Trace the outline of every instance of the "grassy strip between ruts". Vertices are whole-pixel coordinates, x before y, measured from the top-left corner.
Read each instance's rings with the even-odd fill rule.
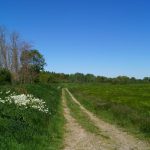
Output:
[[[92,121],[90,119],[88,115],[82,111],[79,105],[74,102],[66,90],[65,91],[65,95],[67,102],[67,106],[69,107],[71,114],[72,117],[76,119],[79,124],[87,131],[96,134],[94,135],[99,135],[105,137],[103,138],[108,138],[107,136],[103,135],[98,127],[94,125]]]
[[[123,85],[101,84],[79,84],[81,85],[77,85],[69,86],[70,90],[74,95],[80,102],[83,105],[89,110],[96,114],[98,116],[102,118],[106,121],[116,124],[133,133],[138,137],[143,138],[148,141],[150,141],[150,109],[150,95],[149,91],[150,89],[150,85],[146,84],[139,84]]]
[[[34,149],[39,150],[58,150],[62,148],[63,144],[64,119],[62,114],[61,97],[61,90],[56,87],[47,85],[24,85],[22,86],[1,86],[0,89],[4,93],[9,90],[14,91],[19,94],[31,94],[38,98],[44,100],[49,111],[49,114],[44,113],[37,110],[29,107],[27,108],[13,104],[4,103],[0,103],[0,149],[7,150],[27,150],[25,149],[32,150]],[[6,96],[3,93],[2,97]]]

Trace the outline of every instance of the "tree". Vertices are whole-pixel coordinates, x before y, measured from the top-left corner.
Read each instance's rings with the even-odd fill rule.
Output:
[[[86,74],[85,78],[86,76],[86,82],[94,82],[96,78],[93,74]]]
[[[45,63],[46,65],[43,55],[42,56],[38,50],[25,50],[23,51],[22,52],[21,57],[20,59],[22,68],[21,66],[21,80],[23,83],[30,82],[30,83],[35,82],[38,80],[38,76],[41,70],[42,72],[44,69]]]
[[[11,46],[12,56],[12,71],[17,74],[19,69],[19,34],[16,32],[12,32],[10,37],[11,43],[10,48]]]
[[[4,68],[10,71],[13,81],[14,82],[19,82],[21,78],[21,82],[30,81],[30,82],[36,79],[40,71],[44,69],[45,61],[42,55],[36,50],[31,50],[32,48],[31,44],[30,44],[27,42],[21,41],[20,38],[19,34],[16,32],[10,32],[12,33],[7,32],[6,28],[2,26],[0,26],[0,68]]]
[[[96,82],[108,82],[108,78],[103,76],[97,76],[96,78]]]
[[[5,27],[0,26],[0,67],[3,68],[8,68],[7,59],[7,51],[6,36],[6,31]]]
[[[145,82],[150,82],[150,77],[144,77],[143,80]]]
[[[11,75],[10,71],[4,68],[1,68],[0,71],[0,84],[4,84],[11,83]]]
[[[126,84],[124,83],[129,83],[130,82],[130,78],[126,76],[119,76],[116,78],[114,78],[112,82],[116,84],[117,83]]]

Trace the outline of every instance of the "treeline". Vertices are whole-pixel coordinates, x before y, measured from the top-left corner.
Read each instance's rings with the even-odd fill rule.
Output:
[[[9,33],[7,29],[5,27],[1,26],[0,27],[0,84],[11,83],[32,83],[38,81],[39,77],[39,73],[44,69],[45,61],[43,57],[39,52],[38,50],[33,49],[33,46],[29,43],[21,39],[19,33],[14,31]]]
[[[93,82],[98,83],[112,83],[114,84],[119,83],[123,84],[128,83],[149,83],[150,81],[150,77],[146,77],[142,79],[137,79],[133,77],[121,76],[119,76],[115,78],[110,78],[102,76],[96,76],[92,74],[85,74],[81,73],[69,74],[50,72],[48,72],[44,71],[45,61],[45,60],[41,53],[37,50],[33,49],[33,46],[28,42],[24,40],[22,40],[18,32],[8,32],[8,31],[5,27],[1,26],[0,27],[0,84],[15,83],[23,84],[26,83],[40,83],[38,82],[45,83],[89,83]]]
[[[41,72],[39,77],[39,81],[43,83],[93,83],[110,83],[115,84],[119,83],[119,84],[136,83],[150,83],[150,77],[146,77],[142,79],[137,79],[134,77],[130,77],[132,78],[125,76],[119,76],[115,78],[110,78],[103,76],[96,76],[92,74],[85,74],[81,73],[69,74],[59,73],[44,71],[46,72]]]

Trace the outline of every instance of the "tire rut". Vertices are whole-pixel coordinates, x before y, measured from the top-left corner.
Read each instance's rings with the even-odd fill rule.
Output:
[[[122,150],[150,150],[150,146],[149,144],[142,141],[134,137],[128,133],[123,131],[115,126],[104,121],[99,118],[97,118],[94,114],[89,111],[84,107],[82,106],[80,102],[76,99],[75,98],[67,88],[63,89],[70,95],[73,101],[77,104],[78,104],[82,111],[88,115],[93,123],[100,129],[103,134],[104,135],[109,136],[111,140],[113,144],[112,143],[111,149]],[[109,148],[106,150],[110,150]],[[100,147],[99,149],[96,150],[100,150]],[[89,149],[92,150],[94,149]],[[72,150],[74,150],[73,148]]]
[[[76,120],[72,117],[70,113],[70,109],[68,107],[66,103],[65,92],[64,88],[62,91],[62,97],[64,112],[64,117],[66,118],[66,122],[65,129],[66,129],[65,136],[64,146],[64,150],[113,150],[117,149],[113,147],[111,141],[104,139],[101,137],[88,132],[78,124],[77,120]]]

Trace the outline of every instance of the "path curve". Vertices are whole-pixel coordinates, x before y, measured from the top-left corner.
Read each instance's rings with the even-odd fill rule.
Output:
[[[114,150],[117,148],[113,148],[111,143],[108,141],[106,141],[100,137],[90,133],[86,131],[80,126],[77,122],[70,114],[70,110],[67,106],[66,101],[64,88],[62,91],[62,99],[64,111],[64,117],[65,117],[67,122],[66,123],[65,128],[66,130],[65,135],[64,150]]]
[[[72,94],[66,87],[65,90],[71,97],[73,101],[77,104],[78,104],[82,111],[86,113],[90,118],[93,123],[98,127],[99,127],[103,134],[109,137],[110,137],[110,139],[115,141],[116,146],[116,150],[150,150],[150,145],[134,137],[128,133],[123,131],[115,126],[104,121],[98,118],[92,113],[89,111],[84,107],[81,104]],[[107,150],[109,150],[108,148]]]

